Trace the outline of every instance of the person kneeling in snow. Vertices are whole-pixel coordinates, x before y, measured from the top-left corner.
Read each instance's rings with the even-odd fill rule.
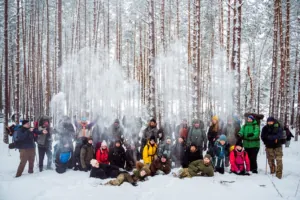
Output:
[[[214,171],[213,167],[211,163],[211,156],[208,154],[206,154],[203,160],[196,160],[189,164],[188,168],[184,168],[180,170],[178,175],[176,174],[172,174],[176,177],[183,178],[187,177],[191,178],[195,176],[202,176],[213,177],[214,175]]]
[[[56,151],[55,156],[55,163],[56,169],[55,169],[57,173],[61,174],[65,172],[67,168],[72,168],[72,159],[71,161],[72,155],[72,148],[73,148],[70,144],[70,143],[66,138],[62,138],[57,145],[58,146],[55,146]]]
[[[99,163],[96,159],[92,159],[90,162],[90,163],[92,167],[90,174],[90,177],[103,179],[112,178],[116,178],[119,174],[124,172],[125,171],[117,166],[111,165],[110,165],[102,163]]]
[[[110,181],[105,184],[106,185],[120,186],[123,182],[128,182],[132,184],[133,186],[137,186],[137,183],[135,182],[141,181],[145,181],[147,176],[151,175],[151,171],[142,163],[140,162],[136,162],[136,170],[134,170],[132,175],[131,175],[127,172],[122,173],[115,179]]]
[[[238,141],[235,146],[234,150],[230,152],[230,158],[231,172],[232,172],[238,175],[250,175],[249,170],[250,172],[250,161],[248,155],[246,151],[244,151],[242,142],[240,142]],[[246,164],[246,168],[245,166]]]
[[[171,163],[166,154],[162,154],[164,155],[160,156],[152,162],[150,166],[151,174],[153,176],[159,174],[169,174],[171,170]]]

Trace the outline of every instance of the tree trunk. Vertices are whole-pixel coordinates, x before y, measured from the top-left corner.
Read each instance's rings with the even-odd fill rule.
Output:
[[[46,0],[46,7],[47,29],[46,37],[47,37],[46,61],[46,86],[45,103],[45,113],[48,117],[49,113],[49,109],[51,96],[50,85],[50,75],[51,71],[50,60],[50,46],[49,29],[49,4],[48,0]]]
[[[280,102],[280,107],[278,109],[280,108],[280,116],[279,119],[283,122],[284,122],[285,100],[285,90],[286,92],[285,83],[285,74],[286,70],[285,65],[285,55],[284,42],[283,37],[284,39],[283,31],[282,12],[282,4],[281,0],[279,0],[279,8],[278,6],[279,14],[279,27],[280,45],[280,66],[281,70],[280,77],[280,91],[278,101],[278,106],[279,106],[279,100]]]
[[[57,67],[60,71],[61,70],[62,62],[62,30],[62,0],[57,0],[57,5],[58,13],[57,11],[58,33],[58,60]],[[60,79],[57,79],[57,77],[54,78],[57,80],[57,89],[60,90]]]
[[[15,100],[15,120],[16,124],[19,124],[20,108],[19,109],[20,101],[20,0],[17,0],[17,13],[16,18],[17,16],[16,36],[16,54],[17,52],[16,61],[16,71],[15,94]]]
[[[289,124],[293,127],[294,127],[295,113],[295,108],[296,92],[297,94],[296,88],[297,78],[297,74],[298,56],[299,50],[298,52],[299,45],[297,45],[296,51],[295,62],[295,66],[293,80],[293,93],[292,106],[292,110],[290,122],[292,122]]]
[[[277,87],[276,89],[277,70],[278,65],[277,61],[278,47],[278,0],[274,0],[274,17],[273,40],[273,50],[272,67],[271,84],[270,93],[269,116],[274,116],[275,112],[275,107],[276,93]]]
[[[285,104],[285,112],[284,123],[285,125],[289,124],[290,116],[290,105],[291,107],[290,100],[290,0],[286,0],[286,15],[287,13],[286,20],[286,28],[285,47],[285,54],[284,59],[285,57],[286,76],[286,80],[285,85],[286,89]]]
[[[228,5],[228,9],[227,13],[228,17],[227,28],[227,71],[229,71],[230,67],[230,61],[231,63],[230,58],[230,32],[231,26],[230,28],[231,14],[231,8],[229,2]]]
[[[9,91],[8,82],[8,76],[9,78],[8,70],[9,66],[8,65],[8,25],[8,0],[4,0],[4,78],[4,90],[5,94],[4,99],[5,99],[4,112],[4,119],[3,134],[4,132],[3,141],[4,143],[8,144],[9,140],[8,135],[5,129],[8,125],[9,101],[9,96],[8,89]]]

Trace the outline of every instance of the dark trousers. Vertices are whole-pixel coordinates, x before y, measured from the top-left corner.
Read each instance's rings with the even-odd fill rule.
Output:
[[[17,171],[16,176],[17,177],[21,176],[24,170],[25,166],[28,160],[29,166],[28,173],[33,173],[34,162],[35,154],[35,149],[33,148],[29,149],[21,149],[19,150],[20,154],[20,163]]]
[[[51,152],[50,148],[46,147],[38,147],[39,161],[39,168],[42,169],[43,167],[43,163],[45,155],[46,153],[47,157],[47,168],[51,167],[52,159],[52,150]]]
[[[253,171],[257,171],[258,166],[257,165],[257,157],[259,150],[259,148],[245,148],[245,150],[248,154],[250,162],[250,169],[253,173]]]

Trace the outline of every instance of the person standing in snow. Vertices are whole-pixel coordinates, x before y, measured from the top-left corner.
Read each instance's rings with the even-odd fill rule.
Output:
[[[150,165],[153,161],[157,153],[157,145],[155,141],[155,136],[151,136],[147,143],[144,147],[143,152],[143,160],[146,165]]]
[[[230,153],[230,158],[231,172],[236,174],[239,175],[250,175],[250,161],[248,155],[246,151],[244,151],[242,142],[238,141],[237,142],[234,149]]]
[[[80,156],[80,160],[82,172],[83,171],[87,172],[92,169],[91,168],[90,162],[94,157],[94,152],[93,141],[91,137],[84,141],[84,144],[82,148],[81,147]]]
[[[125,164],[126,157],[125,156],[125,150],[121,144],[121,141],[117,141],[119,140],[115,141],[114,146],[110,148],[109,153],[109,160],[111,165],[114,165],[119,167],[120,168],[124,168]]]
[[[22,123],[22,127],[17,130],[16,133],[17,143],[15,142],[20,153],[20,163],[16,174],[16,178],[21,176],[24,170],[25,166],[28,160],[29,166],[28,173],[31,174],[33,173],[34,161],[35,155],[35,151],[34,134],[39,134],[37,135],[44,134],[48,134],[47,130],[39,131],[38,129],[30,128],[30,122],[27,120],[23,120]]]
[[[159,156],[151,163],[150,167],[151,175],[154,176],[161,173],[165,175],[169,174],[171,171],[171,163],[167,155],[166,154],[162,154],[164,155]]]
[[[276,177],[281,180],[282,176],[283,167],[282,158],[283,156],[282,145],[280,141],[282,139],[283,131],[282,127],[280,125],[277,120],[273,117],[269,117],[267,120],[267,125],[264,126],[262,130],[261,138],[264,143],[266,147],[266,149],[267,157],[271,173],[271,174],[275,174],[276,172]],[[276,166],[275,163],[275,159],[276,161]]]
[[[221,130],[220,126],[219,119],[217,116],[213,116],[212,119],[211,126],[210,126],[208,131],[207,136],[209,142],[208,147],[208,153],[212,156],[214,157],[213,152],[215,143],[218,138],[221,134]]]
[[[188,123],[187,119],[184,118],[181,123],[181,124],[176,127],[175,134],[175,138],[177,138],[181,137],[186,141],[188,136],[189,130]]]
[[[287,124],[285,127],[284,125],[284,130],[286,133],[286,141],[285,146],[287,149],[290,145],[291,139],[293,137],[294,139],[294,136],[291,132]]]
[[[82,120],[78,122],[75,118],[74,116],[74,122],[76,129],[76,138],[80,138],[84,137],[88,138],[92,136],[92,129],[96,123],[98,121],[99,117],[95,118],[97,119],[90,123],[87,122],[87,118],[86,117],[82,117],[81,119]]]
[[[247,122],[242,127],[238,135],[242,138],[245,150],[248,154],[250,161],[250,166],[252,173],[258,173],[257,168],[258,170],[257,161],[257,156],[259,151],[260,145],[260,129],[257,121],[252,114],[247,117]]]
[[[171,125],[170,120],[166,120],[164,124],[162,130],[163,128],[164,136],[167,137],[173,138],[173,130]]]
[[[229,153],[229,146],[227,142],[227,139],[225,135],[221,135],[217,140],[214,146],[214,160],[215,172],[220,172],[218,173],[224,174],[225,170],[225,157],[228,157]]]
[[[103,142],[98,142],[96,145],[95,155],[96,159],[99,163],[109,164],[109,153],[108,146],[105,140],[101,141]]]
[[[137,162],[136,165],[136,170],[134,170],[132,175],[126,172],[119,174],[117,178],[106,183],[105,185],[119,186],[125,182],[127,182],[133,185],[133,186],[137,186],[137,182],[140,181],[146,181],[146,178],[151,175],[151,172],[148,167],[146,167],[143,163],[139,162]]]
[[[175,144],[173,145],[171,153],[171,159],[173,163],[174,161],[174,167],[177,168],[181,166],[183,162],[185,152],[186,148],[186,145],[183,137],[179,137]],[[173,167],[173,164],[172,165]]]
[[[37,142],[38,146],[39,162],[39,171],[42,172],[43,170],[43,163],[45,155],[46,153],[47,157],[47,170],[52,170],[53,168],[51,167],[52,163],[52,130],[50,130],[50,121],[49,117],[44,116],[42,117],[41,117],[38,123],[38,130],[41,131],[45,130],[49,133],[48,134],[44,134],[38,135]]]
[[[230,147],[229,150],[230,153],[233,150],[235,145],[240,139],[238,135],[238,133],[240,130],[240,124],[237,118],[235,117],[228,116],[227,119],[227,123],[224,128],[223,130],[223,134],[227,137],[227,140]],[[228,167],[229,165],[229,157],[226,157],[225,160],[225,166]]]
[[[119,119],[115,119],[114,123],[110,126],[109,131],[109,136],[111,139],[111,144],[113,144],[117,141],[120,141],[122,145],[124,141],[124,130],[122,126],[121,127]]]
[[[206,151],[207,149],[207,137],[204,130],[204,126],[203,122],[197,119],[195,119],[194,121],[193,119],[193,124],[192,128],[190,128],[188,136],[187,144],[190,145],[193,143],[194,144],[197,146],[197,149],[202,159],[203,157],[203,151]]]
[[[183,169],[179,170],[178,174],[173,173],[173,176],[181,178],[189,177],[190,178],[197,176],[201,176],[212,177],[214,176],[214,170],[213,166],[211,162],[211,156],[208,154],[206,154],[203,160],[197,160],[190,163],[188,167]]]
[[[155,119],[151,119],[148,126],[143,132],[141,143],[141,150],[143,150],[145,145],[146,145],[151,136],[153,136],[155,140],[155,142],[158,137],[158,133],[157,124]],[[143,154],[143,152],[140,153]]]

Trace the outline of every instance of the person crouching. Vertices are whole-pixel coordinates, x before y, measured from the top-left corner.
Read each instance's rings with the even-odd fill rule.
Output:
[[[239,175],[250,175],[249,170],[250,172],[250,161],[248,155],[248,153],[244,150],[242,142],[238,141],[235,146],[234,150],[230,152],[230,158],[231,172],[236,174]]]

